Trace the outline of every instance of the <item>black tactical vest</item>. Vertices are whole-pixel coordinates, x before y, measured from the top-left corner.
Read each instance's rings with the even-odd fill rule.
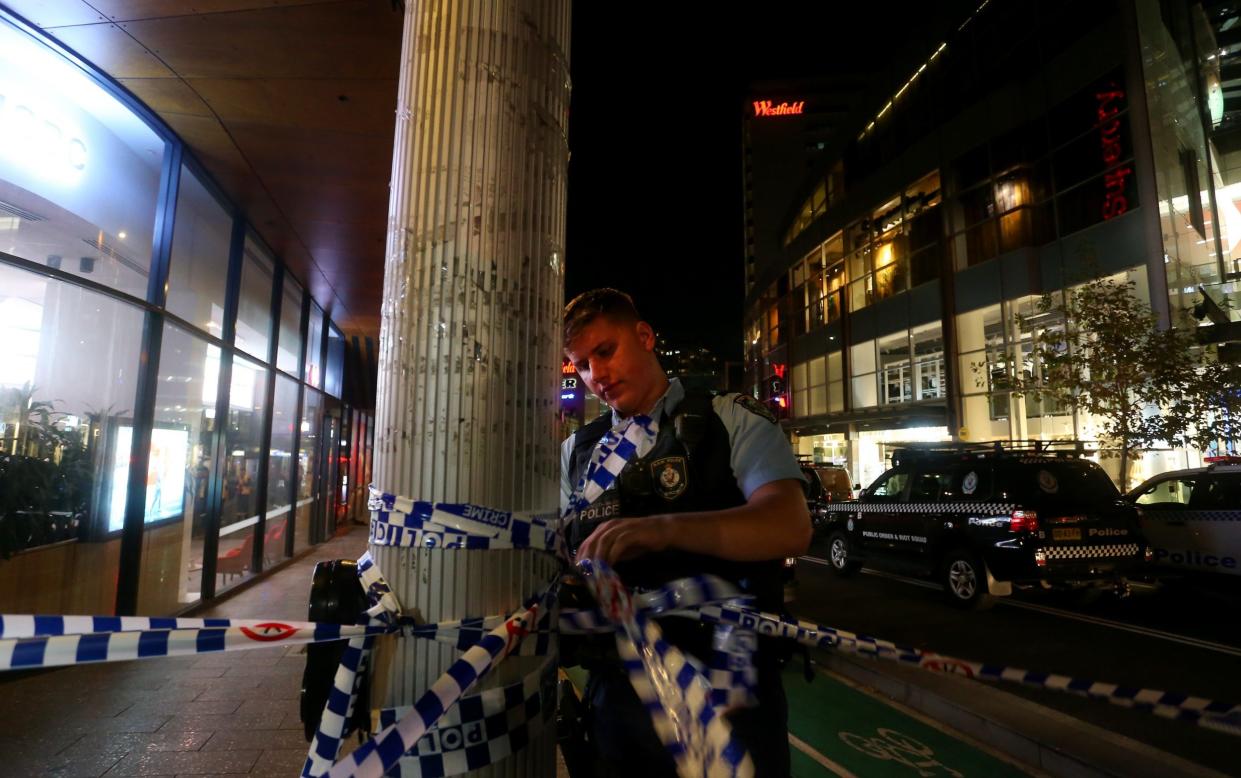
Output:
[[[679,406],[663,415],[654,447],[646,456],[629,460],[613,488],[604,493],[567,526],[566,537],[573,552],[599,524],[609,519],[639,517],[657,514],[719,510],[739,506],[746,502],[732,471],[728,431],[713,409],[711,394],[689,389]],[[756,596],[760,609],[777,612],[782,607],[781,559],[762,562],[737,562],[675,550],[649,554],[616,565],[616,570],[628,587],[651,589],[678,578],[703,574],[715,574],[738,585],[743,591]],[[589,463],[596,444],[612,426],[611,413],[606,413],[577,431],[569,471],[570,484],[577,485]]]

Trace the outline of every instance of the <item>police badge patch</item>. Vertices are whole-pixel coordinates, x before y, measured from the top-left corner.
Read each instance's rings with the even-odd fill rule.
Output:
[[[687,486],[687,471],[685,457],[674,456],[657,459],[651,463],[651,472],[656,492],[664,499],[673,500],[680,496],[685,490]]]
[[[765,419],[774,424],[778,422],[772,411],[752,396],[747,394],[738,394],[734,401],[737,404],[748,411]]]

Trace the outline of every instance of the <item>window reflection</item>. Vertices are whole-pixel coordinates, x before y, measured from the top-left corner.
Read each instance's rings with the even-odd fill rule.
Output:
[[[236,357],[233,364],[229,400],[229,414],[225,430],[226,466],[224,475],[217,562],[217,592],[256,573],[253,562],[253,547],[257,537],[260,507],[263,502],[258,492],[259,472],[263,442],[263,414],[266,406],[267,370],[243,357]]]
[[[264,540],[265,566],[287,557],[287,541],[292,506],[294,432],[298,414],[297,396],[298,392],[297,383],[279,373],[275,380],[269,461],[266,528]]]
[[[215,467],[214,431],[216,423],[215,408],[220,370],[220,349],[172,324],[164,325],[147,483],[147,525],[143,535],[142,567],[139,584],[138,613],[167,615],[201,599],[207,519],[211,504],[202,486],[209,483]]]
[[[324,313],[317,303],[311,302],[308,327],[304,380],[309,384],[318,388],[322,388],[322,341],[324,322]]]
[[[117,490],[123,506],[128,470],[127,454],[119,475],[108,452],[119,432],[120,419],[132,419],[143,317],[138,308],[68,284],[0,263],[0,560],[21,552],[21,564],[0,562],[0,613],[114,613],[120,538],[111,528],[109,489]],[[49,587],[43,577],[48,569],[59,571],[56,585]]]
[[[878,340],[880,376],[883,393],[881,399],[884,404],[907,402],[913,399],[913,380],[908,335],[907,331]]]
[[[941,325],[937,322],[913,329],[911,335],[914,353],[914,371],[913,382],[917,400],[935,399],[946,396],[944,369],[944,355]]]
[[[302,413],[300,419],[300,432],[297,462],[297,479],[298,484],[294,547],[294,554],[308,547],[312,541],[311,529],[315,513],[315,504],[319,499],[321,487],[320,458],[323,453],[320,449],[323,407],[321,393],[308,388],[304,392]]]
[[[280,315],[279,335],[277,347],[277,367],[293,376],[300,377],[302,340],[301,317],[303,294],[301,287],[294,281],[285,276]]]
[[[326,358],[324,388],[327,393],[339,399],[342,395],[345,352],[345,340],[344,335],[334,323],[329,322],[329,327]]]
[[[928,174],[911,185],[902,193],[886,202],[872,212],[870,218],[850,226],[844,231],[850,250],[847,261],[848,291],[849,310],[858,310],[876,302],[899,294],[938,277],[941,252],[940,245],[941,223],[938,207],[941,201],[939,175],[937,171]]]
[[[0,175],[0,251],[96,282],[138,298],[146,298],[164,142],[139,119],[73,64],[0,19]],[[49,131],[55,142],[28,129],[31,118]]]
[[[264,362],[268,360],[269,342],[272,328],[271,313],[274,259],[251,236],[247,236],[245,244],[235,337],[236,347]]]
[[[183,166],[177,198],[176,219],[169,271],[167,309],[193,325],[218,338],[223,336],[224,297],[228,271],[232,224],[232,217],[189,169]]]

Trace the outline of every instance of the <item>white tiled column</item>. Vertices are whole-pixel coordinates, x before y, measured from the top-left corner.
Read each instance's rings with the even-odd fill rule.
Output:
[[[558,503],[558,445],[555,414],[558,402],[567,149],[569,0],[407,0],[392,180],[381,328],[373,478],[378,489],[418,499],[476,503],[498,509],[554,513]],[[554,572],[550,558],[533,551],[436,551],[374,547],[370,550],[406,609],[431,622],[512,611]],[[454,649],[425,641],[391,641],[377,658],[373,706],[410,705],[460,654]],[[554,722],[534,744],[479,775],[554,775]],[[502,664],[491,684],[513,681],[531,669],[533,660],[513,657]]]

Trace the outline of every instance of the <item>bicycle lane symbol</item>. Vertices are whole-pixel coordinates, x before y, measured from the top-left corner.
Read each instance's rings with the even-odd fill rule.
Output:
[[[943,764],[934,758],[934,750],[929,746],[909,736],[889,728],[877,728],[877,737],[870,737],[850,732],[838,732],[840,740],[859,752],[880,760],[895,762],[917,771],[918,775],[928,778],[935,776],[949,776],[953,778],[962,778],[963,774]]]

